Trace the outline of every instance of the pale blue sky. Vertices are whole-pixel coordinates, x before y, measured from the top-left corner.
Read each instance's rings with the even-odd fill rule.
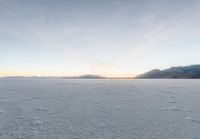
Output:
[[[0,76],[72,76],[84,74],[97,74],[107,76],[133,76],[155,68],[163,69],[172,66],[198,64],[200,61],[200,0],[0,0]]]

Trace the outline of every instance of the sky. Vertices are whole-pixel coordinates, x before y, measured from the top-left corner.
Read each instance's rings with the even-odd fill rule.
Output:
[[[0,77],[11,76],[77,76],[85,74],[94,74],[109,77],[133,77],[137,75],[156,68],[162,69],[174,66],[182,66],[186,65],[199,64],[200,60],[200,0],[0,0]]]

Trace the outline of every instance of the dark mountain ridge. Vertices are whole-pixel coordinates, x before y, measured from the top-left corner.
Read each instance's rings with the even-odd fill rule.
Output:
[[[143,78],[145,79],[146,77],[147,79],[154,78],[166,78],[167,80],[167,78],[171,79],[169,78],[186,79],[191,79],[200,78],[200,65],[192,65],[188,66],[183,66],[173,67],[166,69],[163,70],[155,69],[151,71],[145,73],[135,77],[140,79]]]

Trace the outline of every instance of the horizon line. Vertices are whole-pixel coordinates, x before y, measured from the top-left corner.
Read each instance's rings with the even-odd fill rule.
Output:
[[[0,76],[0,78],[60,78],[73,79],[77,79],[75,78],[80,79],[133,79],[137,76],[126,77],[128,76],[121,77],[119,76],[111,77],[98,75],[88,74],[84,74],[86,75],[72,76]]]

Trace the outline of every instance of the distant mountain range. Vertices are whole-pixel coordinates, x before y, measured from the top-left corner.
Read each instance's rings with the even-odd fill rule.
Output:
[[[140,75],[136,76],[134,79],[156,79],[154,78],[161,79],[172,79],[170,78],[177,79],[195,79],[199,78],[200,80],[200,65],[191,65],[189,66],[181,66],[173,67],[166,69],[163,70],[155,69]],[[88,74],[86,75],[71,77],[57,77],[51,76],[45,77],[47,76],[42,77],[34,76],[30,77],[18,76],[13,76],[5,77],[3,78],[22,79],[26,78],[35,79],[41,79],[45,78],[52,79],[58,78],[65,79],[133,79],[132,77],[127,78],[113,77],[114,78],[109,77],[105,77],[97,75]]]
[[[147,78],[145,79],[156,78],[162,78],[166,79],[170,78],[185,79],[191,79],[200,78],[200,65],[192,65],[190,66],[183,66],[173,67],[166,69],[163,70],[155,69],[151,71],[145,73],[135,77],[139,79],[143,79]]]

